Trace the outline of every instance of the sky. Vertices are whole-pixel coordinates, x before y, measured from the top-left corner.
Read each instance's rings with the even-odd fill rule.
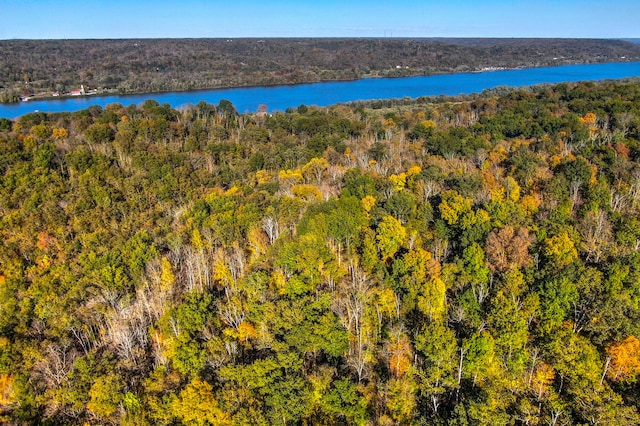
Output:
[[[0,39],[137,38],[171,38],[309,37],[558,37],[581,38],[640,38],[640,0],[583,1],[573,0],[547,0],[531,1],[509,0],[409,0],[331,0],[327,1],[277,0],[227,0],[223,1],[185,0],[179,1],[151,0],[0,0]]]

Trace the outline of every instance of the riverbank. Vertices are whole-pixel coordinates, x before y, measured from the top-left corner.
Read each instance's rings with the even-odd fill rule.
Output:
[[[19,102],[42,101],[47,101],[60,100],[81,97],[112,95],[116,95],[120,93],[114,89],[90,89],[83,92],[81,91],[74,91],[65,93],[53,92],[48,92],[35,94],[28,96],[21,96]]]
[[[436,74],[554,66],[581,63],[599,63],[640,60],[640,45],[620,40],[554,39],[400,39],[394,38],[372,39],[164,39],[118,40],[0,40],[0,93],[67,93],[83,84],[87,88],[111,88],[110,94],[165,93],[229,88],[302,84],[331,81],[354,81],[368,76],[387,77],[427,76]]]
[[[361,80],[307,84],[219,89],[182,92],[150,93],[133,95],[81,96],[52,100],[34,100],[17,104],[0,104],[0,117],[12,119],[35,111],[44,112],[72,112],[88,108],[94,105],[105,107],[110,104],[135,105],[151,100],[177,108],[194,105],[201,101],[216,105],[222,100],[229,100],[240,113],[257,111],[260,105],[265,104],[270,112],[297,107],[301,104],[323,106],[356,101],[402,98],[415,98],[440,95],[453,96],[476,93],[503,86],[518,87],[549,83],[619,79],[640,76],[640,62],[632,62],[521,69],[475,73],[444,74],[425,77],[387,78],[373,78]]]

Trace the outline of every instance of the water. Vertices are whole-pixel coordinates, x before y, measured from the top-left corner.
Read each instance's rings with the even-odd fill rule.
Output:
[[[13,118],[35,111],[49,112],[78,111],[94,105],[104,106],[114,103],[119,103],[125,106],[132,104],[140,104],[149,99],[157,100],[161,104],[167,103],[175,108],[204,101],[214,105],[223,99],[230,100],[239,112],[255,112],[260,104],[266,104],[269,111],[282,110],[302,104],[324,106],[358,100],[384,99],[410,97],[469,94],[500,86],[527,86],[544,83],[605,80],[640,76],[640,62],[618,63],[581,65],[472,73],[451,74],[421,77],[391,78],[380,78],[343,82],[330,82],[283,86],[219,89],[184,92],[157,93],[133,95],[89,96],[43,101],[29,101],[16,104],[0,104],[0,117]]]

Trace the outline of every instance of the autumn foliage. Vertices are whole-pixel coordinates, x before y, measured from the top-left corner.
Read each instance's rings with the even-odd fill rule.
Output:
[[[607,353],[611,360],[608,373],[615,381],[635,381],[640,373],[640,340],[634,336],[629,336],[623,340],[610,345],[607,349]]]
[[[108,105],[74,113],[28,114],[0,128],[0,421],[8,424],[249,425],[639,424],[640,322],[640,85],[633,82],[564,84],[526,89],[500,89],[467,97],[388,100],[320,108],[304,106],[270,114],[239,114],[227,100],[215,105],[203,103],[177,110],[150,100],[139,106]]]

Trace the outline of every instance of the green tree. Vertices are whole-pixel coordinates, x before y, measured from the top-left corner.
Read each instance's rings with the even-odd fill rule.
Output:
[[[420,393],[426,400],[425,404],[432,410],[435,415],[439,415],[441,407],[446,400],[448,394],[457,388],[460,383],[459,369],[461,352],[457,346],[455,334],[440,321],[431,321],[417,337],[415,341],[416,349],[421,358],[417,371],[417,379]]]

